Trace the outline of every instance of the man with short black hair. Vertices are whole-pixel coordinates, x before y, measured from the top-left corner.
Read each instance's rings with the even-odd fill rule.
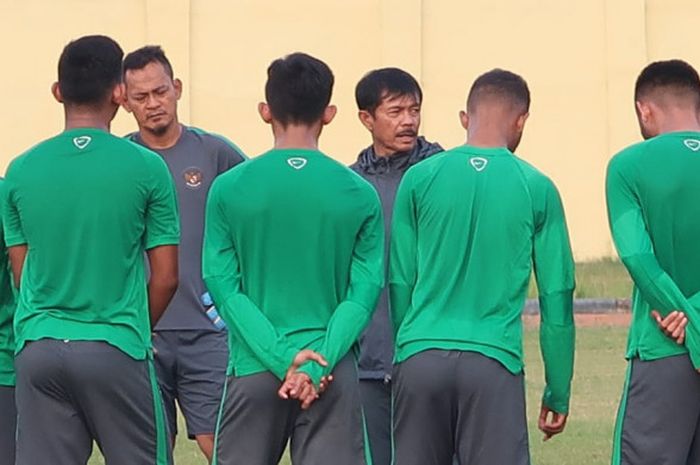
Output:
[[[203,261],[204,280],[230,330],[231,361],[217,432],[216,464],[277,465],[289,439],[292,463],[308,465],[359,465],[368,463],[353,346],[370,319],[383,282],[383,237],[381,208],[375,190],[362,178],[318,150],[318,139],[323,127],[332,121],[337,109],[329,104],[334,78],[326,63],[303,53],[295,53],[274,61],[269,67],[265,89],[266,103],[259,104],[260,117],[273,128],[274,148],[220,176],[213,184],[207,206]]]
[[[700,261],[700,217],[698,173],[700,169],[700,78],[693,67],[679,59],[652,63],[640,73],[635,86],[635,106],[641,133],[645,141],[626,148],[612,158],[608,166],[606,188],[609,221],[612,235],[620,257],[634,281],[632,316],[626,355],[629,365],[615,432],[612,463],[616,465],[695,464],[700,461],[700,373],[700,275],[696,266]]]
[[[443,150],[439,144],[428,142],[423,136],[419,137],[420,113],[423,100],[421,88],[413,76],[399,68],[383,68],[368,72],[357,84],[355,93],[359,119],[372,135],[372,145],[361,151],[356,162],[350,167],[374,186],[381,200],[386,231],[385,250],[388,254],[389,231],[396,191],[400,181],[407,169],[430,156]],[[393,334],[389,317],[388,291],[384,289],[381,293],[377,308],[369,325],[360,338],[360,357],[358,367],[360,379],[360,389],[374,465],[389,465],[391,461],[391,378],[393,359]]]
[[[449,465],[455,453],[461,465],[529,465],[528,438],[525,411],[521,315],[533,267],[538,285],[541,316],[540,335],[546,382],[539,422],[546,439],[563,430],[568,411],[574,349],[572,298],[574,286],[574,268],[562,205],[554,184],[536,169],[513,154],[520,141],[529,110],[530,93],[522,77],[504,70],[492,70],[477,78],[468,94],[467,111],[460,112],[461,123],[467,131],[467,144],[434,156],[407,171],[397,193],[392,226],[390,273],[391,314],[396,332],[396,363],[394,373],[394,421],[395,463],[402,465]]]
[[[177,249],[179,230],[175,190],[165,163],[154,153],[108,133],[123,96],[121,78],[122,50],[116,42],[106,36],[86,36],[69,43],[63,50],[58,64],[58,82],[51,88],[56,99],[64,105],[66,131],[31,148],[12,162],[7,173],[2,213],[4,236],[20,298],[15,317],[16,343],[17,465],[55,464],[62,465],[87,464],[95,440],[108,464],[167,465],[170,461],[164,411],[152,361],[151,332],[177,288]],[[146,281],[144,251],[148,257],[151,277]]]
[[[195,440],[209,461],[212,457],[217,413],[225,380],[228,359],[227,332],[208,318],[201,297],[207,293],[201,277],[201,255],[204,225],[204,213],[207,194],[215,177],[243,161],[245,157],[240,149],[223,137],[181,124],[178,119],[177,104],[182,92],[182,82],[174,77],[171,63],[159,46],[146,46],[127,54],[123,64],[126,93],[124,107],[134,115],[140,130],[130,135],[129,139],[150,149],[161,155],[175,180],[181,221],[182,239],[179,249],[179,288],[152,334],[158,379],[162,389],[170,428],[174,438],[177,431],[176,400],[184,414],[188,437]]]

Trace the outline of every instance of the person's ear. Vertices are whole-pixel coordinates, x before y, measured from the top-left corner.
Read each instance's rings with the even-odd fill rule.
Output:
[[[58,82],[54,82],[51,87],[51,92],[57,102],[62,103],[63,103],[63,98],[61,92],[60,87]]]
[[[529,112],[526,112],[518,117],[516,121],[516,127],[519,133],[521,133],[524,131],[524,127],[527,120],[529,116]]]
[[[177,101],[181,98],[182,92],[182,83],[180,79],[176,78],[173,81],[173,85],[175,90],[176,96]]]
[[[272,123],[272,114],[271,112],[268,104],[264,102],[260,102],[258,105],[258,112],[265,123],[270,124]]]
[[[638,117],[641,123],[645,124],[645,125],[649,123],[652,117],[653,112],[651,107],[647,102],[636,101],[635,104],[637,112]]]
[[[112,95],[112,102],[120,106],[124,106],[126,98],[125,84],[119,83],[113,88]]]
[[[322,124],[324,125],[328,125],[333,120],[337,113],[337,107],[334,105],[330,105],[325,108],[322,119]]]
[[[469,130],[469,116],[467,112],[463,110],[459,111],[459,116],[460,122],[462,126],[465,130]]]
[[[372,113],[368,111],[364,110],[360,110],[358,113],[358,118],[365,128],[371,132],[373,132],[375,119]]]

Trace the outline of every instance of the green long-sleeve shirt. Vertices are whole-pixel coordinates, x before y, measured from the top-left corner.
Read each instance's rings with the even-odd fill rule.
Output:
[[[504,148],[478,148],[466,145],[435,156],[410,169],[405,175],[397,194],[393,219],[390,264],[391,311],[396,333],[396,363],[424,350],[431,349],[476,351],[497,360],[514,374],[523,370],[521,313],[526,296],[533,263],[540,297],[541,316],[540,337],[546,380],[544,403],[555,411],[567,413],[573,368],[574,330],[572,307],[572,292],[574,288],[574,268],[564,214],[558,193],[553,183],[536,169]]]
[[[609,222],[613,238],[620,257],[634,281],[632,311],[633,317],[628,339],[627,358],[638,357],[643,360],[652,360],[689,352],[695,368],[700,368],[700,274],[700,183],[697,178],[700,171],[700,132],[675,132],[662,135],[629,147],[613,157],[608,166],[606,188]],[[689,321],[685,345],[679,345],[664,335],[650,315],[652,309],[659,310],[663,315],[675,310],[685,311]]]
[[[317,384],[350,349],[370,319],[383,283],[383,220],[378,196],[372,187],[358,175],[318,151],[290,149],[270,151],[219,176],[211,187],[206,210],[203,267],[204,280],[230,330],[230,354],[229,373],[243,376],[269,370],[282,380],[295,355],[302,349],[311,348],[324,356],[330,364],[324,369],[312,361],[301,368]]]

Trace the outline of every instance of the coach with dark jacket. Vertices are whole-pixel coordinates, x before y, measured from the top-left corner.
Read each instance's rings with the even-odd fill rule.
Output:
[[[357,83],[356,94],[360,121],[372,134],[372,145],[360,152],[357,160],[351,167],[374,186],[379,194],[383,210],[386,234],[386,251],[388,254],[389,234],[395,195],[401,178],[410,167],[432,155],[443,150],[439,144],[426,141],[423,137],[418,137],[422,99],[422,91],[416,80],[405,71],[395,68],[384,68],[369,72]],[[394,353],[393,330],[390,324],[388,294],[385,289],[381,295],[371,323],[361,337],[359,370],[361,393],[374,465],[389,465],[391,461],[391,381],[392,361]]]

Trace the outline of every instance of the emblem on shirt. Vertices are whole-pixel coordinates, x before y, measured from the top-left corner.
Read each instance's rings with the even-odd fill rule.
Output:
[[[685,139],[684,141],[684,145],[691,150],[695,152],[699,150],[700,150],[700,140],[694,139]]]
[[[480,157],[473,157],[469,160],[471,165],[477,172],[480,172],[484,170],[488,163],[488,160],[484,158]]]
[[[199,168],[195,167],[190,167],[184,170],[183,175],[186,186],[192,189],[196,189],[200,187],[202,183],[203,179],[203,173]]]
[[[293,168],[297,170],[299,170],[303,168],[307,163],[307,159],[300,157],[292,157],[288,159],[287,158],[287,163]]]
[[[91,141],[91,137],[89,136],[79,136],[73,138],[73,143],[77,148],[81,150],[88,146],[89,145]]]

